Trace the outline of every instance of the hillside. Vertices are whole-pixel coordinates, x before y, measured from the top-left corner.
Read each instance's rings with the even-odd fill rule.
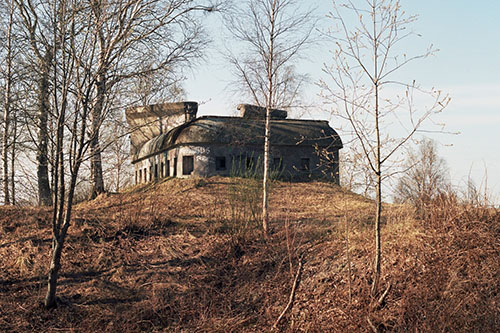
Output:
[[[390,285],[387,295],[380,303],[369,296],[373,247],[371,222],[374,203],[369,200],[326,183],[273,183],[271,200],[271,237],[263,239],[257,221],[260,201],[258,183],[248,179],[211,178],[186,180],[170,179],[158,184],[134,187],[123,193],[103,195],[92,201],[78,204],[65,249],[58,293],[60,306],[48,312],[40,305],[45,293],[50,249],[50,212],[44,209],[8,207],[0,208],[0,330],[25,332],[88,331],[131,332],[143,331],[224,332],[250,332],[269,331],[288,302],[294,278],[302,261],[301,274],[292,309],[279,324],[279,330],[284,332],[369,331],[376,327],[379,331],[469,331],[492,332],[500,328],[500,213],[495,210],[461,205],[452,197],[443,197],[430,209],[426,220],[418,220],[410,207],[390,205],[386,207],[382,234],[383,256],[381,294]]]

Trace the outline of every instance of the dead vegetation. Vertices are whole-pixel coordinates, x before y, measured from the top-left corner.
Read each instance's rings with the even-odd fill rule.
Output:
[[[495,331],[500,327],[500,296],[497,291],[500,278],[500,213],[496,210],[461,204],[451,195],[443,195],[434,202],[425,221],[415,219],[412,209],[402,206],[387,206],[383,229],[383,264],[380,295],[373,300],[369,295],[372,272],[373,234],[373,202],[325,183],[274,183],[271,205],[271,235],[265,242],[252,214],[253,200],[246,202],[239,197],[245,186],[241,179],[212,178],[190,180],[170,179],[162,183],[129,189],[126,193],[102,195],[95,200],[78,205],[64,254],[58,308],[48,311],[41,306],[45,291],[50,249],[49,211],[31,208],[0,208],[0,331],[123,331],[209,331],[242,332],[270,331],[289,302],[301,255],[303,263],[293,302],[277,326],[277,330],[290,332],[361,331]],[[346,222],[349,223],[349,243],[346,247]],[[390,290],[380,302],[383,292],[390,285]]]

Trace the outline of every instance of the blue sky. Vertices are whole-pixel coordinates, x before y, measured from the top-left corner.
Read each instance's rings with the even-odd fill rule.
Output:
[[[427,85],[432,85],[450,93],[452,101],[441,117],[447,124],[447,128],[452,131],[459,131],[460,135],[435,137],[441,142],[454,145],[450,147],[441,147],[441,155],[446,159],[455,182],[465,181],[469,171],[479,186],[487,171],[488,188],[497,196],[500,191],[500,110],[500,21],[497,16],[500,11],[500,1],[490,0],[477,1],[455,0],[439,1],[404,1],[407,12],[418,14],[419,18],[415,25],[415,30],[422,34],[424,38],[441,50],[434,57],[414,66],[418,65],[418,80]]]
[[[441,134],[430,136],[439,142],[440,155],[446,158],[454,184],[463,185],[470,174],[478,186],[484,181],[484,176],[487,171],[488,187],[492,194],[496,195],[500,193],[500,74],[500,21],[498,17],[500,10],[500,1],[494,0],[471,1],[467,0],[403,0],[402,5],[407,14],[418,14],[418,19],[412,26],[414,31],[423,37],[412,39],[407,51],[420,52],[432,43],[439,50],[437,54],[422,61],[418,61],[405,68],[404,74],[407,78],[414,79],[424,87],[435,87],[449,94],[452,100],[447,109],[435,120],[446,123],[446,130],[461,133],[457,135]],[[218,52],[221,45],[222,28],[217,17],[213,16],[209,20],[209,32],[214,40],[212,47],[202,65],[189,74],[185,86],[188,99],[200,102],[199,114],[229,115],[235,113],[235,105],[243,101],[228,93],[228,85],[231,75]],[[308,60],[296,64],[301,71],[310,74],[312,82],[306,92],[308,98],[319,103],[318,90],[313,83],[321,78],[322,63],[330,61],[329,50],[334,46],[322,44],[305,56]],[[318,6],[318,16],[324,16],[331,7],[331,0],[318,0],[309,4]],[[327,113],[315,110],[310,113],[315,118],[330,119],[331,126],[335,128],[335,120]],[[325,19],[322,23],[323,28],[331,25],[329,20]]]

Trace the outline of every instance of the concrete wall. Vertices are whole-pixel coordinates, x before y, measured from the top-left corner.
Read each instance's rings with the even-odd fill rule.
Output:
[[[262,173],[263,151],[262,147],[214,145],[189,145],[187,146],[180,146],[135,163],[136,183],[142,183],[157,180],[163,177],[177,177],[181,178],[192,177],[207,177],[215,175],[228,176],[241,176],[247,174]],[[271,158],[270,163],[274,176],[281,178],[299,180],[326,178],[339,184],[338,163],[338,149],[332,150],[331,153],[337,163],[324,163],[313,147],[283,146],[273,146],[271,150]],[[187,175],[183,173],[183,162],[184,158],[190,159],[191,155],[193,160],[193,171]],[[223,159],[225,168],[220,167]],[[219,169],[216,168],[219,162]]]
[[[176,103],[167,103],[136,107],[126,109],[126,118],[131,130],[131,152],[132,156],[137,153],[144,143],[155,137],[191,120],[196,118],[197,110],[198,106],[196,102],[180,102]]]

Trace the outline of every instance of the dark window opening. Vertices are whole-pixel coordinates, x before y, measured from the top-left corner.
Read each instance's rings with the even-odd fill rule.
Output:
[[[194,167],[194,157],[192,156],[183,156],[183,161],[182,159],[183,167],[182,165],[183,175],[191,175],[193,171]]]
[[[246,167],[247,169],[251,169],[253,168],[255,164],[254,159],[253,157],[247,157],[246,160]]]
[[[144,168],[143,170],[144,182],[145,182],[149,181],[147,179],[147,168]]]
[[[226,170],[226,157],[224,156],[217,156],[215,160],[216,165],[216,169],[217,171]]]
[[[138,173],[136,169],[135,171],[135,184],[139,183],[138,182]]]
[[[153,179],[153,166],[150,166],[149,169],[149,181],[152,181]]]
[[[310,159],[308,158],[302,158],[301,161],[301,170],[304,171],[309,171],[310,169]]]
[[[273,161],[271,165],[271,169],[274,170],[281,170],[283,167],[283,159],[280,157],[277,157],[273,158]]]
[[[156,163],[154,166],[154,176],[155,180],[158,179],[158,166]]]
[[[173,175],[173,177],[176,177],[177,175],[177,170],[178,158],[176,158],[178,157],[174,158]]]
[[[164,162],[161,162],[160,173],[160,177],[163,178],[164,176],[164,169],[165,167]]]
[[[168,177],[170,176],[170,161],[168,160],[166,160],[165,171],[165,176]]]

